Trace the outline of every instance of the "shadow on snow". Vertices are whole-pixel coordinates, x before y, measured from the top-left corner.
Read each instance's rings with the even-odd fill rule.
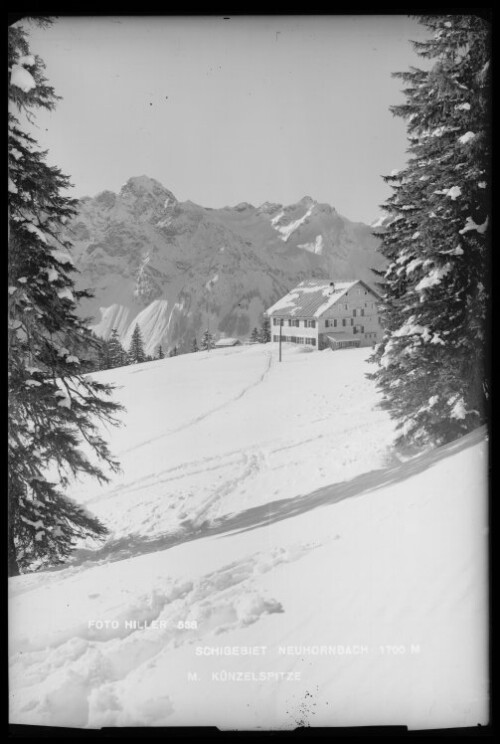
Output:
[[[193,540],[216,535],[227,536],[255,529],[294,517],[319,507],[331,505],[348,498],[363,496],[385,487],[400,483],[426,470],[433,465],[484,440],[487,431],[484,426],[455,441],[397,465],[368,472],[341,483],[330,484],[305,495],[271,502],[247,509],[241,512],[223,517],[211,523],[205,522],[200,525],[191,524],[187,521],[183,530],[150,538],[133,534],[109,541],[100,548],[92,550],[86,549],[76,550],[68,563],[48,570],[62,570],[71,566],[97,564],[117,561],[153,552],[162,551]]]

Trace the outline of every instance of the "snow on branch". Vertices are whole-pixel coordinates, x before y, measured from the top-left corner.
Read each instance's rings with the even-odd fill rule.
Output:
[[[12,69],[10,84],[19,88],[25,93],[27,93],[36,87],[36,83],[30,72],[21,65],[14,65]]]
[[[477,225],[470,216],[466,218],[466,224],[463,229],[459,231],[460,234],[464,234],[472,230],[476,230],[478,233],[483,234],[486,230],[488,226],[488,222],[489,218],[487,216],[485,220],[481,225]]]
[[[476,134],[468,130],[468,132],[460,137],[459,137],[458,141],[463,145],[467,144],[475,138]]]
[[[421,291],[428,288],[432,287],[440,283],[441,279],[449,273],[452,268],[452,264],[448,263],[441,267],[436,268],[432,271],[418,283],[415,287],[416,291]]]

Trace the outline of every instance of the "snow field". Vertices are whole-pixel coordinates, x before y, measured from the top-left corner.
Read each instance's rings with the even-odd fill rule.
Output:
[[[284,344],[283,363],[278,362],[276,344],[190,354],[121,370],[99,374],[124,386],[116,394],[127,410],[126,428],[110,431],[115,452],[121,461],[124,473],[103,489],[90,479],[74,486],[73,498],[86,503],[100,518],[112,527],[115,539],[132,533],[150,537],[178,531],[186,520],[190,529],[212,523],[214,519],[271,501],[297,496],[311,489],[384,465],[394,430],[385,413],[373,411],[373,386],[360,375],[353,378],[352,369],[370,353],[364,348],[351,355],[297,351],[296,345]]]
[[[273,344],[189,355],[98,374],[121,385],[118,398],[127,406],[127,427],[112,431],[112,446],[124,465],[123,475],[98,491],[94,483],[82,481],[71,494],[108,522],[113,531],[108,544],[94,554],[81,550],[69,568],[18,577],[10,581],[11,722],[88,727],[131,725],[216,725],[222,728],[270,729],[340,725],[406,724],[413,728],[471,725],[487,721],[487,569],[486,451],[484,430],[402,464],[390,456],[392,426],[383,412],[375,409],[376,395],[366,375],[368,349],[307,353],[285,344],[282,365]]]

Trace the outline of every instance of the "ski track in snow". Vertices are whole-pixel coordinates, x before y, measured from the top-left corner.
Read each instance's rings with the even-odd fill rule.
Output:
[[[137,719],[129,715],[126,702],[121,700],[121,694],[128,677],[138,675],[146,667],[152,667],[179,646],[192,645],[213,638],[213,643],[224,642],[214,637],[258,622],[263,615],[284,612],[281,602],[258,589],[259,577],[282,564],[300,559],[318,544],[304,542],[296,545],[253,554],[232,562],[193,581],[182,579],[157,584],[145,595],[133,598],[132,604],[121,607],[122,617],[114,615],[120,626],[98,631],[82,622],[79,628],[72,627],[69,634],[56,630],[52,637],[45,637],[45,648],[33,647],[29,637],[18,640],[18,656],[11,669],[11,684],[16,690],[16,708],[26,722],[42,696],[41,687],[45,696],[45,710],[50,712],[50,725],[88,727],[137,724]],[[173,711],[166,688],[161,699],[161,710],[168,717]],[[204,630],[179,628],[178,623],[194,620]],[[145,630],[142,624],[159,621],[160,630]],[[64,666],[68,656],[72,661],[71,672],[65,673]],[[135,627],[125,627],[125,621],[140,624]],[[88,599],[98,598],[100,594],[89,594]],[[160,711],[159,707],[155,712],[155,722]],[[176,682],[172,678],[171,683],[174,691]]]
[[[232,409],[232,418],[210,423],[210,430],[193,430],[198,425],[236,403],[262,384],[271,370],[273,357],[267,350],[261,350],[266,362],[262,371],[229,399],[169,431],[148,439],[152,444],[177,432],[186,432],[187,440],[167,457],[175,461],[165,468],[157,467],[165,458],[155,459],[143,475],[135,474],[132,466],[124,480],[85,501],[112,530],[103,546],[82,545],[69,562],[73,567],[118,560],[128,556],[166,549],[186,539],[202,537],[220,520],[260,504],[264,494],[274,500],[303,495],[300,461],[318,457],[318,446],[326,459],[316,465],[315,486],[342,481],[350,471],[355,476],[364,467],[378,467],[383,463],[384,441],[379,435],[379,421],[372,416],[365,400],[350,383],[341,386],[325,415],[305,421],[306,427],[302,428],[303,408],[291,410],[289,426],[275,430],[263,427],[256,447],[255,435],[235,448],[225,450],[223,446],[215,453],[193,458],[199,447],[190,447],[190,442],[208,441],[214,432],[234,426],[236,409]],[[324,395],[312,392],[311,404],[321,412]],[[365,459],[368,440],[373,453],[380,450],[376,458]],[[287,361],[307,363],[304,354]],[[300,457],[290,460],[289,452],[301,450]],[[361,424],[366,438],[362,441],[357,436]],[[267,398],[261,391],[254,407]],[[276,365],[275,387],[282,365]],[[332,415],[336,420],[336,427],[331,427]],[[200,454],[207,450],[203,444]],[[248,401],[244,410],[253,403]]]
[[[95,497],[86,502],[88,504],[97,503],[101,504],[107,500],[137,492],[141,492],[149,486],[155,487],[184,480],[199,475],[206,477],[207,473],[219,471],[226,472],[229,466],[235,466],[241,469],[238,475],[225,481],[219,492],[229,493],[234,485],[253,475],[259,471],[263,462],[268,463],[270,456],[316,442],[323,439],[328,439],[333,445],[345,440],[346,435],[355,433],[358,429],[357,424],[342,430],[341,434],[337,433],[329,435],[322,433],[299,441],[265,450],[261,448],[253,448],[243,452],[239,449],[215,456],[211,456],[182,463],[117,486],[110,492]],[[277,469],[289,466],[285,464],[272,468]]]
[[[272,354],[267,351],[267,364],[264,370],[256,381],[246,386],[236,395],[226,400],[217,406],[175,428],[163,433],[158,436],[140,442],[128,449],[124,450],[122,454],[126,454],[169,436],[196,425],[210,416],[229,406],[234,402],[240,399],[255,387],[261,384],[271,369],[272,361]]]
[[[337,452],[338,466],[342,468],[362,456],[363,445],[354,443],[358,425],[350,425],[334,433],[321,432],[290,444],[272,445],[235,450],[218,455],[193,460],[160,470],[116,487],[110,492],[86,502],[94,505],[106,522],[112,523],[117,498],[128,525],[135,525],[134,533],[149,534],[161,550],[186,536],[201,536],[203,531],[209,530],[217,520],[244,509],[242,502],[234,499],[245,490],[253,494],[262,485],[258,478],[272,476],[282,478],[281,470],[293,481],[294,464],[289,461],[288,451],[321,442],[329,451]],[[111,535],[101,550],[92,557],[92,551],[77,551],[70,563],[81,565],[84,557],[101,562],[119,559],[125,556],[123,530],[119,530],[115,536]],[[378,427],[377,422],[365,425],[365,432],[376,438]],[[274,498],[285,498],[295,491],[273,492]],[[142,497],[138,505],[134,497],[127,509],[124,499],[135,496]],[[164,528],[166,508],[170,517],[170,526]],[[317,470],[322,479],[327,474],[321,464]],[[247,507],[254,505],[253,498],[246,503]],[[152,548],[147,543],[143,549],[147,552]],[[149,504],[145,512],[142,501]],[[279,459],[280,453],[285,453],[286,457]]]

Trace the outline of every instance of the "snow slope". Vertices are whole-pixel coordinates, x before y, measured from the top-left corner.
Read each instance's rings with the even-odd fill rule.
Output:
[[[375,408],[376,394],[366,375],[368,350],[309,352],[285,343],[281,365],[273,344],[191,354],[98,374],[120,386],[116,396],[127,406],[126,427],[111,431],[113,450],[122,459],[123,471],[107,488],[85,480],[75,484],[71,495],[99,515],[113,530],[108,542],[97,550],[82,546],[69,567],[10,579],[11,722],[82,727],[204,725],[243,729],[287,729],[300,725],[323,726],[406,724],[412,728],[470,725],[487,722],[487,560],[486,447],[484,430],[402,463],[390,451],[393,429],[385,413]]]

